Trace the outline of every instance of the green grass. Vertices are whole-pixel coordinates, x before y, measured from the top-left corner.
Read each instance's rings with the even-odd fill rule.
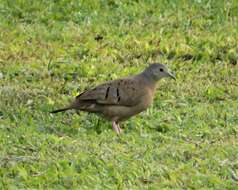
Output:
[[[99,0],[82,1],[74,0],[46,1],[0,0],[0,7],[0,189],[195,189],[217,189],[226,190],[237,189],[238,185],[238,39],[238,4],[236,0],[226,1],[216,0],[177,1],[143,0],[135,1]],[[146,111],[122,124],[125,132],[119,137],[113,132],[110,124],[94,115],[83,113],[77,114],[73,111],[52,116],[48,112],[53,109],[66,105],[80,92],[101,82],[139,72],[150,62],[156,61],[166,63],[176,74],[178,81],[164,80],[159,83],[153,106]]]

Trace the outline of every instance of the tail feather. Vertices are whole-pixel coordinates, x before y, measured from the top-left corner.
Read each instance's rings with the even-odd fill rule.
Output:
[[[66,111],[72,108],[68,107],[65,107],[67,108],[58,109],[50,112],[51,113],[56,113]]]

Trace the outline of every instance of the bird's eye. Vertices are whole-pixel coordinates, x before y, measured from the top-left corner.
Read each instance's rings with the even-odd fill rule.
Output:
[[[160,72],[163,72],[164,71],[163,68],[160,68]]]

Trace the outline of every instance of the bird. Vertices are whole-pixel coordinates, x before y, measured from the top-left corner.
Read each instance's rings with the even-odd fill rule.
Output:
[[[51,113],[56,113],[65,111],[73,109],[97,114],[101,116],[112,123],[112,127],[115,132],[119,135],[122,131],[120,127],[119,123],[128,119],[136,115],[145,110],[152,104],[156,90],[156,86],[157,82],[164,78],[168,77],[174,79],[176,79],[174,74],[169,71],[166,65],[159,63],[153,63],[148,66],[140,73],[135,75],[106,82],[97,86],[94,88],[85,91],[78,95],[72,103],[62,109],[58,109],[50,112]]]

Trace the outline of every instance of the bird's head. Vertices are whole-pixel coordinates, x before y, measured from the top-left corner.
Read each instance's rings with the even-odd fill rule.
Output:
[[[158,63],[152,63],[154,64],[150,64],[149,67],[147,67],[143,73],[148,77],[154,81],[156,81],[160,80],[160,79],[165,77],[169,77],[175,80],[176,79],[174,75],[170,72],[169,71],[165,65]]]

